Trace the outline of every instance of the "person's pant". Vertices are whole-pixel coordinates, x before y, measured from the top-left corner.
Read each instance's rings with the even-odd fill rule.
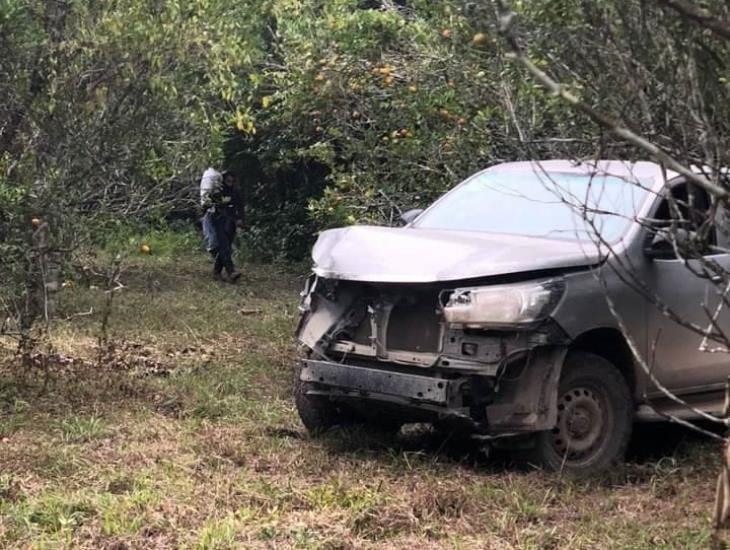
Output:
[[[233,219],[225,215],[223,216],[213,216],[213,223],[217,245],[217,250],[215,259],[214,272],[220,274],[224,268],[229,275],[235,271],[232,259],[232,244],[235,233],[235,223]]]
[[[205,213],[202,219],[202,227],[206,250],[211,253],[215,253],[215,251],[218,247],[218,243],[216,235],[216,231],[214,221],[214,213],[209,211]]]

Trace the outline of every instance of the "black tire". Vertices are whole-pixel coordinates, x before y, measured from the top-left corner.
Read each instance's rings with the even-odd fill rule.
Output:
[[[319,435],[335,426],[347,426],[355,423],[355,418],[351,411],[342,405],[324,396],[307,395],[307,390],[316,389],[316,384],[301,381],[302,363],[296,365],[294,376],[294,398],[298,413],[306,429],[313,435]]]
[[[550,471],[561,471],[571,475],[582,477],[598,474],[616,464],[623,462],[632,431],[634,411],[632,396],[626,380],[614,365],[602,357],[587,352],[571,352],[567,357],[560,380],[558,396],[558,422],[553,430],[536,434],[534,451],[530,453],[530,460]]]
[[[367,414],[330,399],[324,396],[308,395],[307,392],[312,389],[316,389],[317,384],[301,381],[302,364],[300,362],[295,369],[294,380],[294,399],[300,419],[311,435],[319,435],[336,426],[345,427],[359,425],[363,426],[369,431],[377,434],[394,435],[399,431],[403,424],[398,418],[388,415],[373,413]]]
[[[353,410],[352,424],[363,426],[367,432],[374,435],[393,436],[399,433],[404,423],[399,417],[394,415],[381,413],[363,412],[361,408]]]
[[[451,419],[438,419],[431,423],[432,428],[434,433],[437,438],[447,441],[458,442],[465,442],[471,440],[473,435],[476,433],[472,425],[465,422]]]

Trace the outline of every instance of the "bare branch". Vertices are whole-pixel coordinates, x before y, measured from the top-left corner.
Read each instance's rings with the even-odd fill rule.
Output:
[[[611,296],[607,282],[598,270],[593,269],[592,272],[597,282],[601,285],[608,308],[623,335],[636,364],[640,367],[659,392],[671,401],[691,411],[696,417],[730,427],[730,418],[719,418],[695,407],[676,395],[664,385],[657,377],[652,366],[647,363],[630,331],[626,325]],[[612,244],[605,239],[600,229],[596,224],[595,219],[590,216],[588,210],[583,208],[583,219],[590,227],[595,238],[594,244],[599,251],[606,250],[613,259],[620,264],[620,256],[614,252]],[[693,429],[706,435],[705,431],[690,422],[684,421],[672,415],[661,415],[672,421]],[[692,323],[689,323],[693,331],[711,340],[713,335],[708,331]],[[557,192],[556,194],[563,202],[574,207],[581,202],[578,197],[572,195],[573,200],[579,199],[572,203],[566,199]],[[621,281],[625,283],[625,279],[611,261],[610,264],[611,268]],[[674,316],[668,308],[662,307],[657,304],[663,314],[674,320]],[[677,316],[676,321],[685,327],[688,323]],[[550,179],[555,186],[557,191],[560,187],[555,181]],[[540,170],[546,177],[550,177],[540,166]],[[627,272],[633,276],[633,270],[627,270]],[[644,294],[647,298],[651,294]]]
[[[515,14],[503,0],[496,0],[499,15],[500,31],[507,41],[512,51],[511,56],[527,69],[534,78],[551,93],[585,114],[598,125],[604,127],[619,138],[645,151],[653,158],[666,167],[684,176],[720,200],[726,200],[729,195],[727,190],[711,181],[706,177],[685,166],[659,147],[644,137],[639,135],[608,115],[596,110],[572,93],[563,85],[552,78],[533,63],[525,54],[512,25]]]
[[[685,0],[657,0],[657,2],[678,12],[683,18],[692,20],[705,28],[710,30],[718,36],[730,41],[730,21],[727,20],[713,14],[707,10]]]

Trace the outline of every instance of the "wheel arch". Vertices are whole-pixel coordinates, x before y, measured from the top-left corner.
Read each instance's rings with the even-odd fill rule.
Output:
[[[569,347],[569,352],[576,350],[594,354],[604,358],[614,365],[624,378],[636,402],[643,391],[642,380],[629,344],[621,331],[613,327],[601,327],[586,331],[573,340]]]

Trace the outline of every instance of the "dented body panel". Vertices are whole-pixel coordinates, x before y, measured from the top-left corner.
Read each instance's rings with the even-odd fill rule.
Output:
[[[555,419],[555,393],[548,389],[557,379],[568,342],[566,334],[555,323],[547,322],[528,331],[494,332],[476,331],[445,325],[437,313],[439,293],[431,286],[411,287],[366,284],[323,279],[315,277],[305,290],[302,302],[302,320],[298,333],[299,339],[310,351],[311,358],[303,361],[301,380],[318,386],[312,393],[346,401],[363,401],[385,403],[396,407],[405,419],[459,420],[485,431],[488,416],[490,433],[517,432],[548,428]],[[417,307],[423,303],[430,303],[431,317]]]
[[[299,379],[308,384],[310,394],[362,407],[385,407],[404,422],[457,420],[486,435],[517,434],[551,429],[556,424],[559,384],[563,363],[569,351],[597,334],[627,331],[635,349],[646,358],[650,343],[650,303],[620,275],[625,265],[633,265],[637,277],[650,277],[655,267],[644,255],[645,229],[638,223],[632,223],[609,248],[591,241],[420,228],[415,223],[403,228],[358,226],[322,232],[313,250],[314,272],[301,296],[301,321],[296,335],[306,352]],[[635,211],[638,218],[649,215],[666,180],[656,164],[607,162],[600,168],[613,174],[638,174],[654,194]],[[653,393],[646,374],[629,358],[620,366],[638,405]],[[563,161],[544,163],[544,169],[577,174],[583,169]],[[531,163],[520,163],[492,168],[496,172],[525,170]],[[699,393],[712,391],[715,380],[708,380]],[[621,313],[620,323],[612,312],[609,302]]]
[[[410,227],[400,228],[365,226],[354,226],[322,232],[313,250],[314,272],[323,278],[390,283],[425,283],[455,281],[540,270],[578,267],[596,265],[603,259],[601,253],[590,244],[512,235],[496,235],[459,231],[437,231]]]

